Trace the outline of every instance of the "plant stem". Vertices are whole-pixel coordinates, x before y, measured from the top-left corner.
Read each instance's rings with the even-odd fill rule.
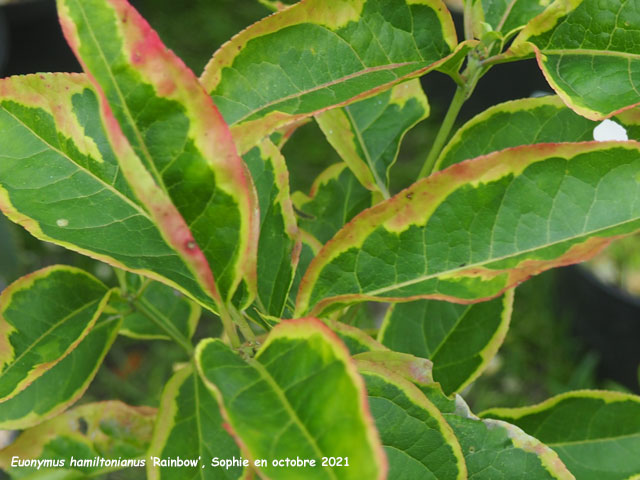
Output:
[[[225,305],[220,305],[220,310],[219,314],[223,327],[224,331],[228,338],[232,348],[236,349],[240,347],[240,340],[237,333],[235,324],[229,311]]]
[[[127,294],[126,272],[123,270],[114,267],[113,269],[119,284],[122,296]]]
[[[458,86],[442,124],[435,139],[429,154],[422,167],[418,175],[418,179],[428,176],[433,172],[435,165],[437,159],[442,150],[454,124],[458,114],[468,95],[467,88]]]
[[[448,139],[457,117],[463,104],[473,92],[478,81],[489,69],[491,65],[484,65],[476,58],[471,53],[468,58],[468,65],[462,77],[465,79],[464,85],[458,86],[442,124],[437,134],[431,149],[418,175],[418,179],[425,177],[438,170],[439,164],[437,161]]]
[[[148,306],[142,298],[133,303],[133,308],[151,321],[168,335],[173,340],[185,350],[189,356],[192,356],[194,350],[190,342],[183,337],[181,333],[172,328],[173,326],[160,319],[154,309]]]
[[[256,337],[253,331],[248,323],[242,314],[232,309],[231,314],[234,321],[238,326],[240,330],[246,341],[252,342],[256,342]]]

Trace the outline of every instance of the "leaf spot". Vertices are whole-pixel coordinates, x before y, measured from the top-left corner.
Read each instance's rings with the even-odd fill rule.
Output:
[[[595,141],[608,141],[612,140],[623,141],[629,140],[626,129],[616,122],[608,119],[606,119],[594,128],[593,135]]]
[[[66,227],[69,225],[69,221],[67,219],[61,218],[56,221],[57,226],[63,228],[61,227]]]
[[[194,241],[188,241],[186,245],[186,246],[188,250],[192,250],[195,249],[196,245]]]

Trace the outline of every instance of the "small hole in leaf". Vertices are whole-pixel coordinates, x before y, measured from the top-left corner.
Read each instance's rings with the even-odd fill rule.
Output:
[[[608,119],[606,119],[594,128],[593,135],[595,141],[625,141],[629,139],[625,128],[616,122]]]

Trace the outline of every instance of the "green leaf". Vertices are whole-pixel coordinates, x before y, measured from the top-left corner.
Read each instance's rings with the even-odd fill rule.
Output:
[[[637,48],[637,32],[640,28],[640,18],[637,14],[637,4],[623,0],[612,0],[604,4],[598,0],[564,0],[555,3],[543,13],[530,22],[514,41],[510,51],[517,57],[535,52],[539,64],[548,82],[566,103],[579,114],[594,120],[603,119],[640,103],[640,55]]]
[[[623,480],[640,475],[640,457],[634,453],[640,449],[640,397],[616,392],[590,391],[577,391],[559,395],[535,406],[509,409],[505,408],[486,410],[481,416],[500,419],[513,423],[553,449],[576,477],[581,480]]]
[[[341,106],[369,94],[384,90],[403,80],[419,76],[444,64],[457,45],[455,29],[448,10],[439,0],[333,0],[314,0],[303,2],[267,17],[238,34],[216,52],[200,79],[230,125],[240,151],[247,150],[272,131],[295,120],[318,113],[332,106]]]
[[[293,196],[294,205],[300,213],[298,220],[301,229],[305,230],[322,243],[326,243],[339,230],[356,215],[373,204],[377,196],[362,186],[354,175],[347,167],[346,163],[339,163],[330,166],[317,177],[311,188],[309,197],[300,192],[295,192]]]
[[[287,307],[285,313],[288,316],[285,318],[292,318],[295,305],[295,296],[299,288],[300,282],[304,273],[315,256],[322,246],[322,244],[311,234],[303,230],[299,230],[299,233],[301,241],[301,247],[299,259],[287,302]],[[300,223],[300,217],[298,217],[298,223]]]
[[[431,300],[425,300],[393,305],[389,309],[379,333],[378,340],[390,349],[430,359],[433,363],[433,379],[440,383],[445,393],[449,394],[461,391],[481,374],[501,346],[509,326],[513,301],[513,290],[509,290],[506,294],[490,301],[467,305]]]
[[[357,102],[345,107],[331,110],[316,116],[316,120],[329,141],[356,176],[361,184],[370,190],[380,192],[388,199],[389,171],[396,160],[402,139],[408,130],[429,115],[429,104],[418,79],[400,84],[376,96]]]
[[[0,400],[5,401],[22,391],[32,382],[53,367],[74,349],[92,328],[106,304],[111,293],[104,284],[82,270],[64,266],[52,266],[21,278],[5,289],[0,296]]]
[[[492,107],[479,114],[458,130],[443,150],[436,164],[436,169],[443,169],[462,161],[512,147],[542,143],[580,142],[593,140],[593,130],[598,124],[579,115],[567,107],[558,96],[546,96],[544,97],[522,99],[503,103]]]
[[[328,307],[368,300],[381,301],[404,301],[429,298],[465,303],[494,297],[532,275],[553,267],[575,263],[589,258],[615,237],[640,229],[640,148],[636,142],[586,142],[577,144],[543,144],[509,149],[455,165],[415,184],[389,200],[365,211],[349,223],[321,250],[307,270],[297,297],[296,315],[321,312]]]
[[[419,389],[407,380],[376,363],[361,360],[356,363],[366,383],[370,406],[389,464],[389,478],[407,480],[438,479],[449,480],[466,479],[466,468],[461,448],[451,429],[440,412],[424,395]]]
[[[535,438],[531,437],[518,428],[505,422],[493,420],[480,420],[472,414],[460,396],[447,397],[431,377],[431,364],[429,360],[391,351],[373,351],[359,354],[354,357],[358,364],[367,363],[381,366],[415,385],[442,414],[454,432],[463,453],[469,479],[478,480],[510,480],[514,478],[539,479],[557,478],[565,480],[574,479],[555,452]],[[396,419],[395,425],[405,425]],[[404,478],[404,476],[391,476],[388,478]],[[381,432],[383,444],[386,436]],[[372,404],[372,410],[375,416],[376,411]],[[392,457],[390,457],[391,468],[393,468]]]
[[[295,272],[301,248],[296,220],[289,191],[289,178],[285,160],[276,146],[270,140],[266,140],[243,156],[253,179],[257,191],[261,216],[257,271],[258,279],[258,293],[257,298],[260,309],[263,313],[277,317],[282,315]]]
[[[295,3],[295,1],[291,1],[285,2],[277,0],[258,0],[261,4],[273,11],[278,11],[283,9],[287,7],[293,3]]]
[[[374,363],[398,375],[416,385],[435,406],[443,413],[451,413],[456,411],[456,403],[458,395],[454,398],[446,396],[440,386],[433,378],[433,364],[430,360],[403,353],[387,350],[370,350],[353,356],[356,361],[364,361]]]
[[[57,244],[116,266],[137,272],[171,285],[190,295],[212,309],[214,302],[197,280],[198,275],[176,247],[160,231],[151,215],[141,206],[129,187],[107,138],[101,117],[98,95],[83,75],[67,74],[41,74],[0,79],[0,138],[3,142],[0,157],[0,207],[11,220],[21,225],[37,238]]]
[[[274,328],[254,359],[242,359],[219,340],[209,339],[200,343],[196,351],[198,368],[206,384],[215,395],[230,426],[250,459],[266,459],[269,464],[257,469],[267,477],[285,479],[372,479],[386,478],[384,456],[367,406],[365,388],[346,349],[322,323],[315,319],[301,319],[282,322]],[[316,460],[315,467],[278,468],[271,465],[272,459],[296,458]],[[349,467],[322,466],[322,457],[348,457]]]
[[[158,225],[198,271],[200,281],[214,297],[216,285],[224,302],[230,300],[240,282],[244,281],[249,292],[255,292],[255,270],[257,239],[257,225],[251,184],[224,120],[192,72],[165,46],[143,18],[124,0],[58,0],[60,20],[66,37],[92,82],[101,93],[101,104],[107,118],[108,133],[129,182],[139,198],[152,213]]]
[[[10,399],[0,403],[0,429],[5,430],[25,429],[60,414],[79,399],[84,393],[95,376],[105,356],[116,337],[121,322],[119,317],[103,315],[98,321],[95,326],[79,344],[76,348],[53,367],[36,379],[25,389]]]
[[[530,21],[545,10],[552,2],[549,0],[537,1],[539,0],[473,0],[473,10],[474,32],[478,38],[481,38],[482,30],[486,31],[486,27],[482,29],[481,24],[484,23],[490,27],[492,31],[499,32],[505,37],[510,37],[514,32],[523,27]]]
[[[197,467],[166,467],[154,466],[153,460],[146,465],[149,480],[194,478],[205,479],[239,479],[243,468],[235,467],[227,469],[209,467],[209,462],[215,457],[224,459],[239,458],[241,453],[231,436],[223,429],[223,421],[216,400],[202,382],[199,376],[193,372],[192,367],[185,367],[176,373],[166,385],[163,393],[148,457],[167,458],[198,459]],[[203,470],[202,465],[207,465]]]
[[[142,467],[146,461],[145,456],[151,437],[156,410],[148,407],[130,407],[116,400],[83,405],[25,431],[8,447],[0,451],[0,467],[17,478],[37,473],[44,475],[53,474],[60,467],[87,475],[94,476],[129,467]],[[24,459],[58,462],[57,467],[49,469],[45,463],[40,466],[11,468],[11,461],[14,456]],[[97,457],[110,461],[111,465],[102,464]]]
[[[385,351],[388,349],[365,333],[359,328],[337,321],[326,318],[325,322],[331,329],[344,343],[352,356],[360,353],[374,351]]]
[[[510,480],[516,478],[525,478],[529,480],[555,479],[562,480],[575,480],[574,476],[570,473],[554,451],[518,428],[505,422],[494,420],[484,420],[452,414],[444,414],[445,418],[453,430],[461,445],[468,471],[468,480]]]
[[[119,333],[132,338],[143,339],[157,339],[170,340],[167,330],[174,332],[176,336],[183,338],[187,342],[193,336],[201,314],[201,308],[186,298],[179,292],[163,284],[129,274],[126,278],[131,282],[130,287],[134,290],[132,293],[136,299],[134,304],[141,304],[148,310],[152,311],[156,320],[162,323],[159,325],[139,311],[131,311],[129,305],[124,306],[127,311],[123,318],[123,323]]]

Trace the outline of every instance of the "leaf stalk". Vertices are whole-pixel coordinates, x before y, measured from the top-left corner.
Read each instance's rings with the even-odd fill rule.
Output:
[[[454,125],[458,115],[464,103],[472,94],[479,79],[488,71],[489,67],[484,65],[474,57],[472,52],[469,56],[469,65],[462,76],[465,80],[464,85],[458,85],[456,91],[443,121],[437,134],[430,151],[418,175],[418,179],[426,177],[438,170],[440,162],[437,162]]]

